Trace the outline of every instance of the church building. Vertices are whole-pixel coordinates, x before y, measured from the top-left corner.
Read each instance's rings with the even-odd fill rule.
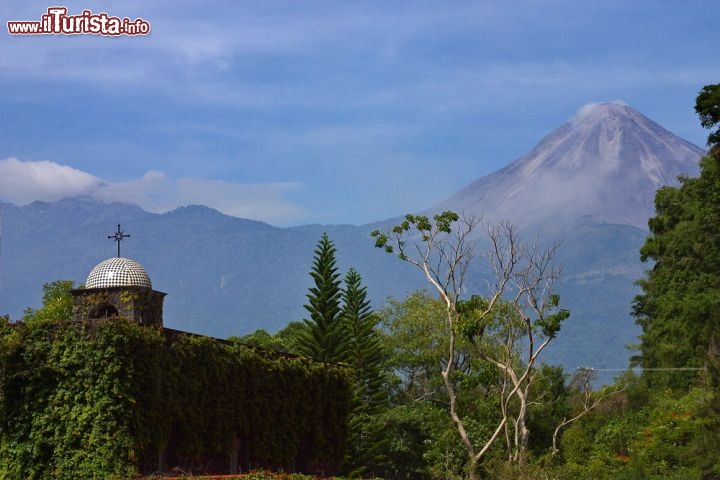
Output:
[[[166,328],[163,323],[163,304],[166,293],[154,290],[149,274],[138,262],[120,256],[120,242],[128,236],[119,229],[110,237],[118,243],[117,256],[100,262],[90,272],[83,288],[72,290],[72,319],[50,324],[29,325],[22,322],[6,326],[0,333],[4,350],[2,371],[9,372],[0,381],[0,417],[13,420],[0,427],[0,475],[8,479],[32,468],[38,471],[34,478],[86,478],[87,472],[107,468],[106,475],[151,475],[174,470],[192,474],[229,474],[260,468],[325,475],[338,473],[343,458],[351,399],[351,376],[345,367],[316,362],[311,359]]]
[[[84,289],[73,290],[74,303],[73,314],[75,321],[85,321],[116,317],[123,317],[139,324],[159,327],[163,327],[163,303],[166,293],[153,290],[151,280],[142,266],[133,260],[121,257],[106,259],[91,270],[87,278]]]

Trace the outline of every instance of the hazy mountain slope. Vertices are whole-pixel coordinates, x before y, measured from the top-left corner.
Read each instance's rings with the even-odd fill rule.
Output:
[[[565,237],[559,250],[558,261],[564,270],[557,286],[563,302],[572,313],[561,334],[548,353],[548,358],[561,362],[570,367],[585,366],[608,368],[623,368],[631,352],[624,346],[637,342],[636,337],[640,332],[630,315],[632,299],[639,291],[634,284],[648,266],[640,263],[638,253],[647,233],[632,226],[596,223],[589,217],[582,217],[572,224],[572,234]]]
[[[86,199],[69,199],[53,203],[38,202],[22,207],[3,205],[2,282],[0,289],[0,311],[18,319],[25,306],[39,307],[42,283],[67,278],[82,284],[92,268],[99,262],[116,254],[115,245],[107,238],[121,222],[123,230],[132,236],[122,242],[122,255],[137,260],[147,269],[155,289],[168,293],[165,303],[165,321],[168,326],[222,337],[248,333],[260,327],[273,331],[304,317],[305,295],[310,284],[309,270],[315,245],[324,231],[328,233],[338,247],[338,265],[343,272],[353,265],[359,270],[377,304],[388,295],[403,295],[410,289],[418,288],[423,284],[405,266],[375,249],[367,228],[350,226],[330,226],[312,225],[283,229],[259,222],[225,216],[210,208],[196,206],[183,208],[161,215],[148,213],[132,205],[99,203]]]
[[[681,174],[693,176],[699,172],[697,162],[704,152],[700,148],[683,140],[628,106],[612,103],[604,103],[587,107],[573,119],[548,135],[526,155],[493,174],[477,179],[432,210],[450,209],[483,213],[495,219],[508,219],[520,225],[543,230],[550,224],[555,228],[569,226],[575,219],[588,215],[598,222],[629,225],[647,229],[647,219],[652,215],[654,194],[658,187],[677,183],[676,177]]]

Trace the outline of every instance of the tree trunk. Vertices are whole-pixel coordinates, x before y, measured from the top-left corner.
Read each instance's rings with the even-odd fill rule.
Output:
[[[530,432],[526,425],[527,409],[527,394],[520,389],[517,390],[517,396],[520,401],[520,406],[517,419],[516,430],[516,456],[515,460],[520,466],[525,465],[527,458],[527,452],[529,441]]]

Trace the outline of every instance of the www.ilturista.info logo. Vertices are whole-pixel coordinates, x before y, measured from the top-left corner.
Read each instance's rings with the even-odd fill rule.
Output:
[[[47,13],[43,14],[40,21],[7,21],[8,33],[15,35],[67,34],[90,34],[116,36],[123,35],[147,35],[150,31],[150,24],[141,18],[133,20],[111,16],[105,13],[94,14],[89,10],[85,10],[79,15],[67,15],[67,8],[59,6],[47,8]]]

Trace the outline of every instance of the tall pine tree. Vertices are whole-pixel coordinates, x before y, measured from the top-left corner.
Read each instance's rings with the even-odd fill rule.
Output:
[[[345,360],[345,336],[340,314],[341,310],[340,302],[342,293],[340,275],[337,271],[335,255],[336,248],[325,232],[317,244],[313,263],[310,274],[314,282],[307,295],[308,303],[304,306],[310,314],[310,318],[304,320],[306,327],[301,333],[297,348],[298,353],[308,356],[316,360],[335,363]]]
[[[383,427],[376,421],[379,415],[387,406],[388,397],[383,375],[385,364],[383,348],[379,334],[376,328],[379,318],[371,311],[370,302],[367,298],[367,291],[358,272],[352,268],[346,273],[342,295],[343,304],[341,316],[348,340],[346,361],[354,368],[356,380],[353,411],[350,420],[350,430],[348,450],[348,470],[353,476],[370,473],[377,474],[377,470],[384,462],[384,455],[389,439],[384,434]]]
[[[379,319],[371,310],[366,289],[358,272],[350,268],[344,279],[344,287],[336,267],[335,248],[328,235],[324,233],[317,245],[310,273],[314,283],[307,295],[308,302],[305,306],[310,315],[298,332],[294,343],[296,352],[318,360],[333,363],[344,362],[354,370],[356,382],[353,410],[349,420],[349,432],[346,470],[352,476],[383,471],[386,462],[385,455],[390,440],[381,422],[380,415],[387,408],[388,398],[384,375],[385,362],[383,346],[377,327]]]
[[[367,298],[367,289],[362,284],[361,275],[352,267],[345,276],[342,297],[343,304],[341,316],[344,326],[347,331],[348,347],[346,360],[353,368],[359,383],[357,393],[357,400],[367,412],[372,413],[386,404],[386,394],[383,387],[384,383],[383,377],[384,359],[381,340],[376,327],[380,319],[371,311],[370,302]]]

